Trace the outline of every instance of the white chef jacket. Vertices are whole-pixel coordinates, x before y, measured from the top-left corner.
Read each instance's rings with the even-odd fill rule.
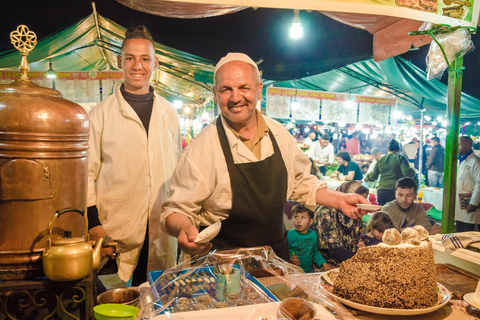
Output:
[[[466,223],[475,224],[480,224],[480,208],[473,212],[469,213],[464,209],[460,209],[460,202],[458,194],[464,192],[473,192],[472,197],[469,203],[473,205],[478,205],[480,202],[480,158],[473,153],[458,165],[457,173],[456,202],[455,219]]]
[[[334,149],[333,145],[329,143],[326,147],[323,147],[323,146],[318,139],[317,141],[313,142],[313,143],[308,152],[308,156],[314,160],[325,162],[328,161],[330,164],[334,162]]]
[[[162,202],[167,198],[170,188],[170,180],[175,168],[181,149],[181,139],[178,124],[178,114],[169,102],[155,93],[152,113],[149,126],[148,139],[144,126],[136,113],[123,97],[119,87],[110,97],[100,103],[90,111],[90,127],[88,169],[88,206],[97,205],[100,221],[107,234],[119,243],[120,254],[117,260],[119,277],[124,281],[128,281],[136,267],[145,236],[148,217],[150,233],[148,271],[166,269],[176,264],[177,245],[176,239],[160,230],[159,223]]]
[[[232,205],[232,194],[230,182],[230,178],[225,159],[219,140],[215,121],[205,127],[183,151],[172,179],[171,186],[172,194],[163,205],[163,213],[160,219],[164,227],[166,217],[175,212],[187,215],[195,226],[207,226],[227,218]],[[279,123],[265,116],[264,117],[267,125],[275,137],[287,170],[287,198],[293,200],[304,203],[312,208],[316,208],[315,197],[318,189],[327,186],[325,182],[310,174],[310,162],[303,152],[299,149],[293,136]],[[259,161],[251,151],[236,137],[231,128],[222,116],[222,122],[232,154],[235,163],[247,163]],[[270,156],[275,152],[268,132],[261,140],[261,161]]]

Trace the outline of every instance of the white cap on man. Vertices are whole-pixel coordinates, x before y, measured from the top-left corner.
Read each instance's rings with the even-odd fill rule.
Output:
[[[255,68],[258,72],[258,67],[256,63],[247,55],[243,53],[228,53],[227,55],[220,59],[216,66],[215,67],[214,74],[214,78],[215,78],[217,71],[225,64],[232,61],[242,61],[247,63],[255,67]]]

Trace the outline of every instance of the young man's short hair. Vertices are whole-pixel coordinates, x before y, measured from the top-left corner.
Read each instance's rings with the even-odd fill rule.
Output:
[[[350,162],[351,160],[351,158],[348,152],[349,151],[339,151],[336,155],[336,157],[340,157],[341,158],[345,161]]]
[[[155,47],[153,39],[150,33],[147,28],[143,25],[141,25],[136,27],[132,27],[126,30],[125,34],[125,38],[122,44],[122,51],[126,40],[131,39],[142,39],[149,40],[152,44]]]
[[[440,143],[440,139],[438,137],[434,137],[430,140],[435,141],[438,143]]]
[[[311,219],[315,218],[314,217],[314,212],[305,206],[306,205],[300,204],[298,204],[292,207],[292,217],[297,213],[302,213],[306,212],[310,218]]]
[[[395,189],[396,191],[398,188],[405,189],[414,189],[415,192],[417,189],[417,185],[414,179],[407,177],[405,177],[400,179],[396,182]]]
[[[321,137],[322,140],[328,140],[329,142],[330,138],[330,135],[329,135],[326,133],[324,133]]]

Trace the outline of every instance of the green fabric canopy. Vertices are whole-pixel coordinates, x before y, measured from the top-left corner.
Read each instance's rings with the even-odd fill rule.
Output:
[[[49,59],[51,59],[55,72],[68,71],[72,72],[89,71],[118,71],[117,56],[120,52],[126,29],[114,22],[97,14],[93,13],[79,22],[38,42],[34,49],[28,55],[30,71],[45,72],[49,66]],[[211,101],[212,97],[211,90],[211,85],[213,77],[214,62],[155,42],[156,55],[159,61],[159,68],[155,79],[152,83],[158,93],[170,101],[179,98],[188,104],[203,105]],[[21,55],[16,49],[0,53],[0,70],[17,70],[21,60]]]
[[[438,80],[427,80],[426,72],[400,57],[394,57],[377,63],[371,59],[358,62],[326,72],[296,80],[278,81],[265,80],[265,87],[269,86],[335,92],[347,92],[364,95],[382,97],[397,97],[400,110],[417,118],[422,108],[427,110],[426,115],[436,116],[445,114],[447,99],[447,86]],[[50,58],[56,71],[118,71],[117,58],[124,38],[125,28],[98,14],[93,13],[79,22],[40,41],[28,56],[31,71],[46,72]],[[171,101],[180,97],[185,104],[193,104],[197,106],[212,106],[213,97],[211,90],[213,79],[214,62],[155,42],[156,53],[160,65],[155,79],[152,83],[158,93]],[[466,119],[480,117],[480,100],[466,94],[462,93],[461,118]],[[0,70],[18,70],[21,58],[17,50],[13,49],[0,54]]]
[[[353,94],[382,97],[397,97],[399,109],[405,113],[411,113],[415,118],[419,118],[421,108],[427,109],[425,115],[444,115],[446,111],[448,86],[436,79],[427,80],[427,74],[410,62],[398,56],[378,62],[371,59],[351,64],[343,67],[319,74],[299,79],[286,81],[265,81],[266,86],[335,92],[345,92]],[[480,100],[462,92],[461,111],[461,118],[466,119],[480,117]]]

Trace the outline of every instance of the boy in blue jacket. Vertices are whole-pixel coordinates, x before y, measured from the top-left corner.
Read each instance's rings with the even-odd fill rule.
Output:
[[[314,217],[314,213],[304,205],[300,204],[292,207],[292,216],[295,228],[287,232],[287,236],[289,245],[290,261],[293,264],[301,267],[306,272],[314,272],[313,261],[318,267],[322,267],[326,270],[333,269],[332,265],[328,264],[318,250],[317,245],[317,233],[309,228],[313,221]]]

